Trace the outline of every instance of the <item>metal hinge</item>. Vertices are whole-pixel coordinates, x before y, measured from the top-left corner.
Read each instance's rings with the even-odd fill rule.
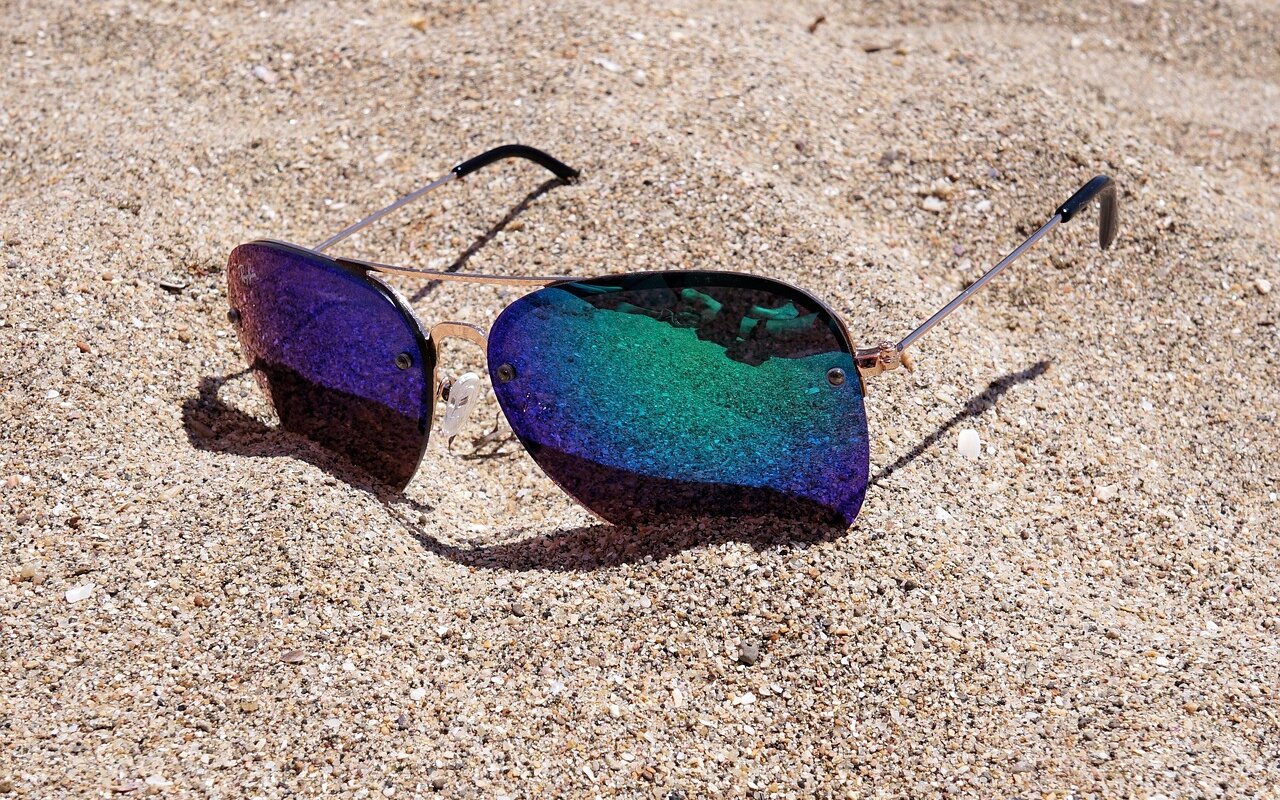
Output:
[[[855,360],[859,373],[862,378],[874,377],[884,372],[896,369],[900,366],[904,367],[908,372],[913,372],[913,363],[909,354],[900,349],[891,342],[886,340],[871,348],[866,348],[858,350],[855,355]]]

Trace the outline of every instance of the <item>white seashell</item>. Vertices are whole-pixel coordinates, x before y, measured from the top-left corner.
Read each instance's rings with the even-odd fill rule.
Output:
[[[77,603],[90,597],[96,591],[96,585],[92,583],[88,583],[72,588],[66,592],[66,600],[70,603]]]

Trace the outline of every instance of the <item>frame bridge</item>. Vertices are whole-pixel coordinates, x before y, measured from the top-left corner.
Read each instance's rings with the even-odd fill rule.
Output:
[[[487,335],[482,329],[469,323],[453,322],[441,322],[432,326],[429,332],[429,338],[438,351],[439,345],[444,339],[451,338],[463,339],[475,343],[487,352]]]
[[[444,340],[450,338],[467,340],[479,345],[487,358],[487,337],[484,331],[475,325],[459,322],[442,322],[432,326],[429,332],[429,340],[434,350],[435,358],[435,366],[432,377],[433,381],[432,396],[448,402],[454,378],[441,378],[441,345]]]

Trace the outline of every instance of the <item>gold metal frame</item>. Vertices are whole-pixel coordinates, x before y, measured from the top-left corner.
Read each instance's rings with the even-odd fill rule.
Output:
[[[487,334],[477,326],[467,323],[452,321],[447,321],[434,324],[429,330],[427,339],[434,351],[434,362],[432,396],[441,399],[448,399],[443,390],[447,386],[440,380],[441,345],[444,340],[449,338],[460,339],[474,343],[487,353]]]
[[[389,265],[357,259],[337,258],[340,264],[377,273],[418,279],[490,285],[544,288],[559,283],[585,280],[576,276],[505,276],[489,274],[453,272]],[[878,347],[854,351],[854,358],[861,377],[871,377],[902,365],[911,371],[913,367],[910,357],[894,348],[891,343],[883,342]],[[444,322],[431,326],[429,339],[435,339],[437,329],[443,328],[453,336],[461,328],[469,329],[471,334],[462,336],[485,346],[486,335],[479,327],[466,323]],[[809,298],[837,323],[846,341],[852,342],[847,326],[842,317],[822,301],[799,287],[779,281]],[[619,277],[633,277],[648,274],[662,274],[662,270],[648,273],[618,273]],[[748,273],[720,270],[720,274],[749,277],[756,277]],[[591,279],[607,279],[611,276],[606,274]]]
[[[447,338],[457,338],[472,342],[478,345],[483,349],[487,349],[487,334],[477,326],[467,323],[449,321],[435,324],[429,329],[429,339],[434,342],[437,350],[440,342]]]
[[[544,287],[555,283],[582,279],[571,276],[505,276],[488,274],[453,272],[390,265],[349,258],[336,258],[339,263],[370,270],[385,274],[428,280],[510,286]]]

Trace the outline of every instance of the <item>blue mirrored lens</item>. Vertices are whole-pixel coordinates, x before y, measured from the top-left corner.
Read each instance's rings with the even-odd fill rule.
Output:
[[[867,485],[868,444],[861,382],[844,332],[820,303],[796,289],[774,281],[727,273],[673,272],[559,284],[527,295],[503,311],[489,335],[489,367],[497,397],[517,436],[548,475],[589,508],[610,522],[629,522],[677,516],[773,516],[850,524],[858,513]]]
[[[432,364],[414,321],[396,305],[390,294],[361,274],[318,254],[280,244],[260,242],[239,246],[231,254],[228,270],[228,296],[243,350],[286,429],[304,435],[336,453],[380,483],[399,491],[410,481],[425,448],[432,412]]]

